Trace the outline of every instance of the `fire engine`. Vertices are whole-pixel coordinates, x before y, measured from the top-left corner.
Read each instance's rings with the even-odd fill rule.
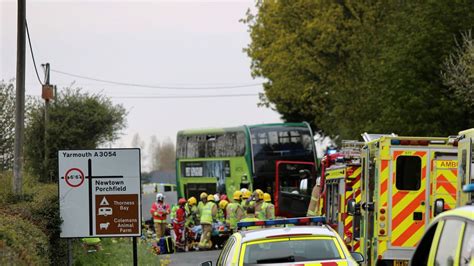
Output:
[[[335,153],[330,152],[322,159],[321,176],[321,181],[324,185],[322,186],[324,190],[321,194],[322,203],[321,212],[326,218],[329,225],[334,228],[343,239],[350,251],[360,251],[360,240],[359,216],[354,217],[346,214],[347,204],[350,199],[354,199],[356,202],[360,202],[361,192],[360,187],[361,169],[360,151],[364,143],[351,140],[343,140],[341,149]]]
[[[347,215],[353,216],[354,221],[360,220],[360,250],[366,259],[366,265],[406,265],[430,220],[436,215],[434,208],[435,200],[442,199],[444,204],[442,210],[454,208],[456,204],[457,192],[457,150],[455,138],[425,137],[404,137],[393,135],[371,135],[364,132],[363,136],[365,144],[361,151],[360,202],[356,197],[347,201]]]

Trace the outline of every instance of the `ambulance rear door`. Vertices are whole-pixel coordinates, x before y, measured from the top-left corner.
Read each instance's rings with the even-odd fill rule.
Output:
[[[431,215],[430,219],[434,217],[434,202],[438,199],[442,199],[444,202],[444,210],[452,209],[456,207],[457,193],[457,171],[458,164],[456,151],[453,151],[453,153],[446,153],[434,152],[434,158],[436,158],[432,161],[432,165],[431,194],[430,202],[431,208]]]
[[[391,147],[391,174],[389,178],[389,216],[391,220],[389,232],[391,248],[400,249],[411,249],[415,247],[422,236],[429,217],[429,205],[427,191],[429,187],[429,153],[427,147]]]

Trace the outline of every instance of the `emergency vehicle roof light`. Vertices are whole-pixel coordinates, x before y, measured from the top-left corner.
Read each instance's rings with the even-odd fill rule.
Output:
[[[430,142],[427,140],[406,140],[392,139],[391,142],[392,145],[410,145],[425,146],[429,145]]]
[[[291,224],[294,225],[302,224],[317,223],[321,223],[325,224],[326,221],[325,217],[319,216],[315,216],[317,217],[306,217],[292,218],[282,219],[270,220],[260,221],[238,222],[236,227],[241,228],[255,226],[266,226],[283,225],[287,225]]]
[[[400,145],[400,140],[396,139],[392,139],[391,141],[391,145]]]
[[[474,192],[474,184],[466,184],[468,185],[464,185],[463,188],[463,192],[468,192],[466,193],[470,192]]]

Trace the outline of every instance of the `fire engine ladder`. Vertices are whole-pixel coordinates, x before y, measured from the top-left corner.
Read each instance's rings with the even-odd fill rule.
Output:
[[[373,140],[378,139],[384,136],[386,136],[397,137],[398,135],[394,133],[388,134],[370,134],[366,132],[362,134],[361,135],[366,143],[367,143]]]
[[[359,141],[353,140],[342,140],[341,151],[341,152],[346,159],[359,159],[361,155],[361,148],[363,147],[364,143]]]

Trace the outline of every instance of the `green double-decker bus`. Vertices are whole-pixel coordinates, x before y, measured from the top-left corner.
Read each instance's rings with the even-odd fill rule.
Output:
[[[244,125],[236,127],[208,129],[185,130],[178,132],[177,138],[176,161],[176,172],[179,197],[187,197],[194,196],[198,198],[201,192],[226,194],[230,196],[237,190],[242,188],[255,189],[259,188],[271,194],[275,202],[276,215],[289,217],[300,215],[305,215],[310,198],[311,189],[315,183],[316,169],[316,156],[313,135],[308,123],[276,123],[274,124]],[[306,168],[312,173],[311,177],[302,182],[298,172]]]

